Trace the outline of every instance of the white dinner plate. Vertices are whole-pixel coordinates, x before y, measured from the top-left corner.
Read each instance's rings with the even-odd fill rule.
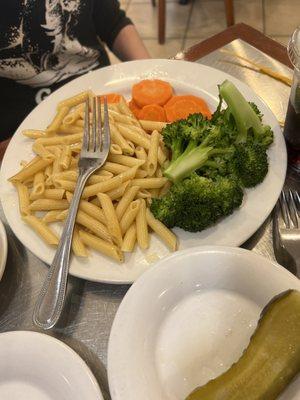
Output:
[[[85,399],[92,400],[103,400],[99,387],[95,378],[83,360],[69,347],[62,342],[48,335],[29,331],[13,331],[0,334],[0,399],[7,400],[81,400]]]
[[[300,281],[281,266],[247,250],[235,248],[205,246],[182,251],[161,260],[134,283],[125,296],[117,312],[110,335],[108,353],[108,374],[110,391],[112,400],[182,400],[194,389],[224,372],[239,358],[246,347],[258,321],[262,309],[274,296],[290,288],[300,290]],[[300,377],[298,376],[279,399],[284,400],[296,400],[300,398]]]
[[[5,229],[3,224],[1,220],[0,221],[0,281],[2,277],[4,272],[7,258],[7,237]]]
[[[119,92],[130,98],[130,90],[133,83],[145,78],[160,78],[171,82],[177,93],[189,93],[199,95],[206,99],[211,109],[215,109],[218,102],[218,84],[229,78],[241,91],[249,101],[254,101],[258,106],[264,115],[264,121],[270,125],[274,131],[275,139],[269,151],[270,168],[267,176],[262,184],[253,189],[246,191],[242,206],[231,215],[218,223],[214,226],[199,233],[190,233],[176,228],[174,232],[178,235],[181,249],[189,248],[201,245],[221,245],[238,246],[246,240],[254,233],[267,217],[275,204],[283,185],[286,171],[286,150],[284,140],[276,118],[262,100],[245,84],[225,73],[197,63],[171,60],[142,60],[115,65],[89,73],[72,81],[53,93],[31,112],[21,125],[11,141],[4,157],[1,170],[0,190],[3,207],[6,217],[12,229],[21,242],[46,263],[50,264],[53,258],[55,250],[46,245],[20,218],[16,191],[12,184],[8,183],[7,179],[18,171],[21,160],[29,160],[33,157],[32,146],[33,141],[21,135],[22,130],[30,128],[43,129],[47,126],[55,114],[56,106],[59,101],[87,89],[91,89],[98,94],[105,92]],[[95,281],[117,283],[130,283],[134,281],[153,263],[169,254],[169,251],[161,241],[152,234],[150,248],[146,251],[137,250],[132,254],[126,254],[125,263],[120,265],[104,256],[94,253],[86,260],[73,258],[70,271],[72,275]]]

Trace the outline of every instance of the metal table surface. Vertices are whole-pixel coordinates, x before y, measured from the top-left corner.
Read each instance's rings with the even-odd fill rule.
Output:
[[[45,333],[56,337],[64,342],[76,351],[87,363],[98,380],[105,399],[109,399],[106,371],[108,339],[111,327],[115,314],[122,299],[129,287],[125,285],[113,285],[94,283],[70,277],[66,305],[61,319],[57,327]],[[15,330],[38,330],[32,323],[33,308],[47,272],[47,266],[23,246],[14,235],[7,224],[1,206],[0,217],[5,224],[8,237],[8,257],[5,271],[0,284],[0,332]],[[259,95],[265,100],[279,120],[284,120],[290,88],[285,85],[267,76],[229,62],[238,60],[227,54],[217,50],[197,61],[224,71],[244,81]],[[232,51],[236,51],[240,54],[290,76],[292,73],[290,69],[241,40],[237,39],[223,47]],[[260,228],[243,246],[265,256],[270,259],[274,259],[271,218],[269,217]],[[298,182],[290,174],[287,183],[298,186]]]

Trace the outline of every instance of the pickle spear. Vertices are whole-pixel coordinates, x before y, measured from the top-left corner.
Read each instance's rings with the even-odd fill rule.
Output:
[[[203,386],[196,388],[185,400],[275,400],[300,370],[300,292],[293,290],[289,290],[275,297],[263,310],[256,329],[248,346],[239,360],[226,372]]]

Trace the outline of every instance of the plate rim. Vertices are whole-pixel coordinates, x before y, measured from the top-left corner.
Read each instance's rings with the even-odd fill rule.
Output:
[[[0,241],[2,241],[3,245],[1,262],[0,263],[0,282],[2,278],[5,270],[7,258],[8,248],[8,244],[7,235],[4,224],[0,218],[0,237],[1,237]]]
[[[94,387],[97,398],[95,396],[95,400],[103,400],[103,396],[100,387],[96,378],[88,365],[78,353],[65,343],[57,338],[48,334],[40,332],[27,330],[14,330],[0,333],[0,343],[2,337],[17,337],[17,341],[25,337],[24,336],[33,340],[39,340],[43,341],[43,345],[47,346],[49,345],[53,345],[61,349],[61,351],[69,353],[85,374],[89,379]]]
[[[122,65],[127,64],[133,64],[146,63],[145,68],[154,69],[156,63],[162,63],[162,65],[170,65],[175,62],[184,65],[188,64],[192,66],[200,65],[203,69],[211,70],[219,74],[230,75],[230,74],[212,67],[187,61],[179,60],[153,59],[149,60],[137,60],[115,65],[105,67],[95,71],[87,73],[95,75],[105,70],[110,70],[114,71],[119,69],[122,70]],[[69,274],[82,279],[86,279],[90,281],[112,284],[131,284],[138,278],[126,278],[124,279],[111,277],[113,278],[94,277],[81,271],[71,270]],[[253,228],[243,235],[236,237],[229,243],[225,245],[238,247],[252,236],[256,232],[269,216],[276,202],[273,204],[270,203],[265,213],[264,219],[260,221],[259,225],[253,226]],[[272,192],[276,194],[277,199],[284,184],[287,167],[287,155],[286,146],[284,145],[282,149],[283,151],[283,161],[282,168],[283,174],[281,184],[278,188],[277,192]],[[276,118],[271,110],[263,99],[255,93],[253,89],[247,84],[236,77],[232,76],[234,80],[239,82],[243,86],[263,103],[273,117]],[[83,75],[64,85],[45,99],[46,103],[51,97],[58,93],[62,93],[67,86],[72,86],[76,80],[80,80],[85,75]],[[38,255],[37,257],[48,265],[49,265],[49,257],[43,253]],[[19,229],[16,233],[12,227],[13,232],[23,244],[22,235]],[[18,128],[13,137],[14,138],[22,125],[35,109],[33,109]],[[11,145],[10,143],[4,156],[3,161],[4,161]],[[30,245],[26,244],[26,247],[35,254]],[[276,129],[280,129],[277,121]],[[5,212],[5,206],[3,206],[4,214]]]
[[[131,301],[145,284],[148,280],[153,279],[163,273],[172,268],[172,259],[193,253],[193,255],[200,254],[210,254],[217,255],[228,254],[232,256],[236,256],[245,255],[258,261],[264,262],[264,265],[272,271],[276,270],[283,276],[291,277],[299,286],[300,291],[300,282],[298,278],[277,262],[251,250],[243,248],[230,246],[222,246],[204,245],[178,251],[160,260],[150,269],[144,272],[144,274],[136,281],[133,284],[126,293],[121,302],[115,315],[111,329],[108,343],[107,358],[107,372],[109,389],[113,400],[119,399],[120,392],[117,393],[117,397],[113,395],[116,387],[115,383],[121,375],[119,370],[117,373],[117,377],[114,368],[118,364],[112,360],[116,357],[114,354],[116,350],[112,348],[115,346],[115,341],[121,341],[118,338],[119,326],[120,322],[124,321],[124,310],[128,311],[127,303]],[[119,344],[117,344],[117,351],[119,348]],[[128,315],[127,313],[126,319],[128,319]]]

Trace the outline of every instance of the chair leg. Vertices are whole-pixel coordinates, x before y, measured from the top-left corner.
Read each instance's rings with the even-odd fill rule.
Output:
[[[159,44],[164,44],[165,40],[165,35],[166,15],[166,1],[164,0],[158,0],[158,34]]]
[[[224,0],[226,16],[227,26],[228,27],[232,25],[234,25],[234,11],[233,0]]]

